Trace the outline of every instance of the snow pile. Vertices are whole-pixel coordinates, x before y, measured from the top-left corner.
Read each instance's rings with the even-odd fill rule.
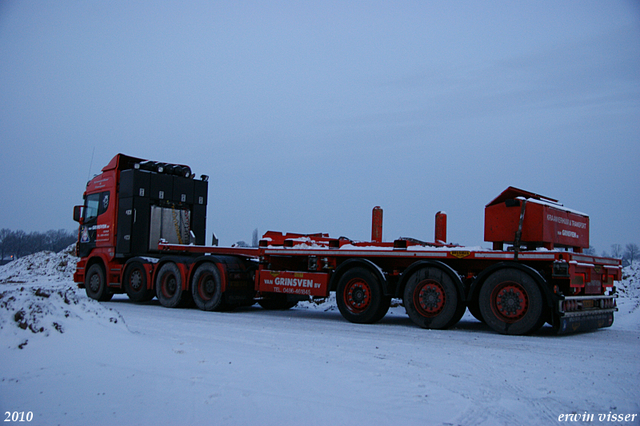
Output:
[[[640,263],[635,263],[623,269],[623,273],[622,280],[617,287],[620,297],[627,299],[633,299],[637,304],[640,300]]]
[[[116,324],[125,325],[119,313],[103,306],[94,300],[87,298],[83,291],[71,286],[67,283],[61,283],[56,285],[30,285],[17,287],[12,285],[0,288],[0,334],[5,345],[15,348],[24,349],[30,339],[50,336],[57,333],[62,334],[69,328],[75,327],[79,321],[86,320],[103,325]]]
[[[37,280],[58,281],[71,279],[78,259],[75,255],[75,243],[60,252],[56,253],[45,251],[26,256],[9,263],[0,268],[0,284],[15,283],[25,283]]]
[[[87,297],[84,291],[77,288],[71,279],[77,260],[73,255],[74,246],[71,246],[59,253],[43,252],[23,257],[0,268],[0,332],[2,344],[12,348],[24,349],[31,339],[61,334],[85,320],[95,324],[111,325],[116,324],[124,327],[124,322],[120,314]]]
[[[617,302],[619,311],[615,315],[614,327],[617,325],[629,329],[638,330],[640,322],[640,263],[635,263],[623,269],[622,280],[616,287],[619,295]]]

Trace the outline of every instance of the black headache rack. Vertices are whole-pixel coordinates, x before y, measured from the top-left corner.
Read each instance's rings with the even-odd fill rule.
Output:
[[[206,214],[208,187],[208,178],[204,175],[199,179],[194,179],[190,169],[186,166],[173,165],[151,162],[132,162],[125,165],[130,167],[120,171],[118,196],[119,200],[117,226],[116,257],[125,257],[158,252],[158,242],[162,239],[173,244],[188,244],[205,245]]]

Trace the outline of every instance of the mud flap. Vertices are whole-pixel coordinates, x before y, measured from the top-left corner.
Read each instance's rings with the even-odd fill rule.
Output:
[[[600,328],[609,327],[613,324],[613,312],[605,312],[596,314],[565,317],[559,319],[560,323],[558,329],[557,334],[566,334],[570,333],[583,332]]]

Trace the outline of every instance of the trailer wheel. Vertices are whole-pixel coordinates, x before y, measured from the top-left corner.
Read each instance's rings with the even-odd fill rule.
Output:
[[[390,298],[383,295],[381,286],[374,274],[365,268],[355,267],[345,272],[340,279],[336,292],[336,296],[338,307],[343,317],[351,322],[358,323],[373,323],[378,321],[385,315],[389,308]]]
[[[407,313],[411,320],[422,328],[443,329],[451,326],[461,318],[460,311],[464,312],[464,306],[459,301],[457,290],[453,279],[442,269],[435,267],[425,267],[414,272],[408,280],[404,293],[404,305]]]
[[[85,288],[87,296],[98,301],[110,301],[113,295],[108,288],[106,282],[104,270],[99,264],[95,263],[89,269],[85,278]]]
[[[200,309],[206,311],[211,311],[217,309],[221,306],[222,296],[222,288],[220,274],[216,265],[212,263],[208,262],[198,266],[191,282],[191,293],[196,306]]]
[[[505,268],[493,272],[484,283],[479,294],[479,306],[482,317],[488,325],[496,331],[503,334],[520,335],[536,332],[544,323],[544,300],[540,289],[532,277],[523,271],[512,268]]]
[[[136,261],[130,263],[126,268],[123,278],[123,285],[128,296],[132,301],[138,303],[151,301],[155,295],[155,290],[147,288],[147,273],[142,263]]]
[[[381,296],[381,302],[379,307],[377,311],[372,320],[372,323],[375,323],[379,321],[386,316],[391,304],[391,301],[392,297],[390,296]]]
[[[258,303],[263,309],[270,310],[287,310],[293,307],[297,304],[297,301],[289,301],[286,294],[271,294],[266,297],[258,301]]]
[[[158,272],[156,280],[156,296],[161,305],[170,308],[178,307],[181,305],[183,293],[182,288],[182,277],[178,266],[172,262],[168,262],[163,265]]]

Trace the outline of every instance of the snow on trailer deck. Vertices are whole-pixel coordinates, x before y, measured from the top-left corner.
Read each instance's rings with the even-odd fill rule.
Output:
[[[333,301],[317,304],[308,302],[288,311],[265,311],[255,306],[228,313],[206,312],[194,309],[165,309],[155,301],[145,305],[132,304],[125,296],[116,295],[111,302],[97,303],[75,287],[70,278],[73,268],[57,275],[58,267],[39,276],[35,264],[24,262],[22,270],[5,273],[7,266],[0,269],[1,304],[15,297],[0,310],[0,408],[2,412],[33,412],[33,425],[176,425],[199,424],[234,425],[380,425],[554,425],[565,414],[639,414],[640,343],[639,268],[625,269],[625,280],[621,284],[620,311],[612,328],[557,338],[547,326],[534,336],[506,336],[494,333],[467,314],[453,330],[423,330],[413,325],[399,305],[376,325],[353,324],[343,320]],[[32,312],[46,332],[35,333],[17,326],[13,302]],[[57,331],[51,324],[58,323],[64,332]],[[58,294],[67,294],[68,305]]]

